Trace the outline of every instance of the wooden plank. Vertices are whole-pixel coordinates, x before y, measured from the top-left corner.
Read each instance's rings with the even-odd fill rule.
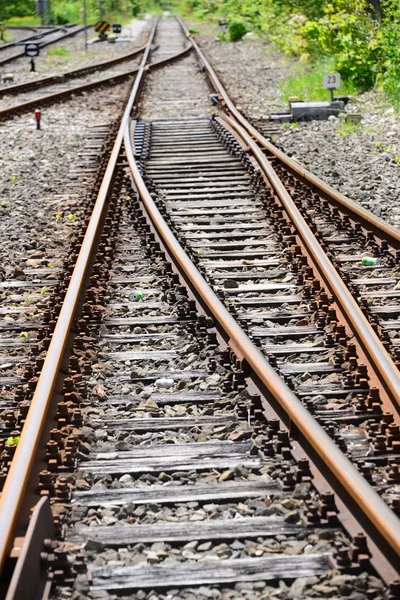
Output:
[[[112,285],[139,285],[142,283],[150,283],[155,280],[155,276],[141,276],[139,275],[135,277],[128,277],[116,276],[112,277],[109,281]],[[155,289],[149,289],[147,288],[142,290],[147,293],[157,293],[161,290]]]
[[[290,344],[280,345],[270,344],[266,344],[262,346],[268,353],[273,354],[279,356],[279,355],[302,354],[318,354],[323,353],[327,351],[327,347],[309,344]]]
[[[179,339],[180,336],[176,334],[162,333],[155,333],[133,334],[119,333],[117,334],[107,334],[102,336],[102,339],[106,340],[110,344],[124,344],[135,343],[141,341],[151,341],[163,339]]]
[[[218,260],[220,261],[212,260],[204,261],[203,263],[206,269],[227,269],[242,268],[273,267],[280,266],[282,263],[278,259],[272,258],[268,260],[254,260],[243,262],[243,260]]]
[[[201,391],[197,392],[180,393],[172,392],[163,394],[159,393],[152,393],[151,398],[158,406],[192,403],[193,404],[213,403],[219,400],[221,397],[218,392],[212,391]],[[143,397],[132,395],[115,395],[107,397],[107,405],[111,405],[115,406],[122,405],[129,406],[143,403]],[[90,403],[97,398],[92,397]]]
[[[22,280],[9,280],[0,282],[0,289],[21,288],[27,288],[49,286],[53,286],[59,281],[56,279],[48,280],[30,280],[26,281]]]
[[[89,566],[92,577],[92,589],[114,591],[147,588],[169,588],[179,586],[191,587],[196,585],[253,581],[270,581],[314,576],[333,569],[333,565],[330,559],[331,554],[311,554],[298,556],[282,555],[272,555],[262,558],[240,559],[233,559],[221,561],[204,561],[193,563],[178,563],[170,565],[166,564],[109,568],[93,565]]]
[[[216,224],[202,225],[201,228],[204,231],[220,231],[224,232],[226,231],[239,229],[248,230],[253,230],[265,229],[265,223],[244,223],[240,221],[236,220],[236,222],[231,224],[221,224],[223,225]],[[190,231],[196,231],[200,228],[196,225],[183,225],[179,224],[180,230],[185,232]]]
[[[106,465],[109,460],[112,464],[116,459],[123,460],[133,459],[136,460],[175,457],[180,457],[184,456],[187,460],[192,460],[199,457],[212,458],[223,455],[231,454],[236,455],[240,454],[244,455],[249,451],[251,446],[249,442],[215,441],[203,442],[183,444],[166,444],[155,446],[137,447],[128,451],[122,451],[111,448],[106,450],[93,451],[89,456],[89,460],[94,461],[99,461],[103,460]],[[84,461],[83,465],[85,469],[88,463]]]
[[[126,503],[139,504],[155,503],[164,504],[179,502],[189,502],[193,501],[204,502],[214,501],[219,502],[268,496],[282,496],[281,488],[276,481],[269,482],[260,480],[258,481],[228,481],[219,483],[188,485],[158,485],[129,488],[82,491],[74,492],[73,497],[74,504],[91,507],[102,505],[122,505]]]
[[[278,535],[292,535],[306,529],[303,524],[296,524],[286,523],[282,517],[245,517],[236,519],[214,519],[202,521],[182,521],[178,522],[162,521],[155,524],[116,524],[112,526],[84,527],[77,524],[74,532],[67,532],[66,539],[75,543],[82,543],[88,540],[98,541],[107,545],[120,547],[137,543],[166,542],[188,542],[194,540],[221,540],[256,537],[270,537]]]
[[[190,240],[194,239],[197,240],[206,239],[213,240],[218,239],[235,240],[244,238],[248,240],[248,244],[251,245],[253,238],[264,236],[268,236],[271,234],[271,230],[266,228],[263,224],[264,228],[256,231],[233,232],[223,231],[222,233],[209,231],[205,232],[192,233],[188,232],[184,234],[186,239]],[[236,229],[242,229],[239,225]]]
[[[86,473],[105,475],[120,475],[127,474],[138,475],[144,473],[154,473],[182,471],[198,471],[225,470],[243,467],[250,469],[259,469],[262,465],[260,459],[247,456],[239,453],[237,456],[230,456],[211,458],[200,457],[200,463],[198,459],[191,460],[183,456],[169,457],[167,463],[164,457],[150,459],[144,458],[136,460],[131,459],[109,460],[102,460],[82,462],[80,468]]]
[[[116,361],[140,361],[144,360],[148,361],[169,360],[178,357],[180,353],[172,350],[165,350],[143,351],[138,351],[127,351],[113,352],[107,353],[108,358],[112,359]]]
[[[275,240],[265,239],[261,240],[255,239],[246,239],[242,241],[236,240],[233,244],[232,241],[222,242],[213,242],[198,240],[195,245],[196,248],[205,248],[208,250],[225,250],[230,252],[237,251],[242,248],[250,249],[257,247],[262,247],[266,250],[271,247],[275,247],[277,245]],[[210,252],[206,255],[211,256],[214,254]],[[253,253],[250,254],[253,256]]]
[[[107,326],[121,326],[126,325],[133,326],[164,325],[164,324],[188,322],[187,320],[180,319],[174,316],[167,315],[163,316],[152,316],[132,317],[128,317],[105,319],[104,324]]]
[[[260,306],[258,307],[267,306],[272,306],[277,304],[286,303],[296,304],[302,302],[303,298],[297,295],[284,296],[278,295],[272,295],[256,298],[240,298],[240,307],[251,306]],[[243,313],[244,316],[249,313]]]
[[[314,327],[300,326],[290,326],[288,327],[264,328],[255,327],[250,330],[252,335],[256,337],[262,338],[277,337],[287,337],[291,338],[304,337],[311,335],[323,334],[323,331],[319,330]]]
[[[324,362],[320,362],[310,363],[278,363],[279,370],[283,373],[288,374],[316,373],[323,373],[323,374],[335,372],[342,372],[344,369],[337,368],[332,364],[328,362]]]
[[[399,279],[393,278],[374,278],[370,277],[372,278],[361,278],[352,280],[352,283],[356,285],[371,286],[390,285],[394,285],[398,283]]]
[[[154,431],[168,429],[193,428],[209,426],[214,427],[233,424],[237,421],[237,416],[233,415],[210,417],[187,417],[161,418],[117,419],[113,420],[105,419],[101,419],[91,420],[90,423],[96,428],[104,428],[129,431]]]
[[[198,370],[186,371],[165,371],[167,370],[148,371],[142,375],[136,376],[132,373],[127,377],[125,379],[119,375],[118,377],[114,378],[110,378],[109,382],[110,381],[116,382],[144,380],[153,381],[151,380],[162,378],[168,378],[176,380],[191,380],[201,378],[206,378],[210,377],[210,373],[205,370],[196,369]]]
[[[299,319],[308,318],[312,316],[312,312],[303,312],[299,308],[297,312],[285,313],[281,313],[277,311],[269,311],[254,313],[252,317],[250,312],[247,320],[251,320],[253,324],[255,322],[253,321],[260,322],[261,326],[264,319],[274,322],[281,323],[290,321],[294,319]]]
[[[23,364],[27,362],[28,358],[24,356],[24,357],[20,356],[16,356],[0,355],[0,367],[4,367],[5,364],[14,365]]]
[[[36,338],[32,339],[33,338],[26,338],[20,339],[0,337],[0,348],[10,348],[10,347],[19,349],[26,345],[29,346],[36,342]]]
[[[202,210],[207,208],[212,209],[214,208],[214,214],[216,209],[227,207],[229,208],[233,208],[237,207],[237,202],[229,198],[223,198],[225,199],[213,200],[206,200],[202,201],[196,200],[185,201],[166,199],[166,204],[169,209],[176,210],[180,210],[184,211],[190,209],[198,209]],[[239,206],[247,206],[253,209],[259,209],[262,207],[261,203],[254,201],[250,198],[246,199],[242,199]]]
[[[365,298],[395,298],[400,297],[400,289],[393,289],[389,290],[377,290],[368,292],[362,291],[359,292],[360,297]]]
[[[214,272],[211,270],[210,274],[214,279],[214,280],[218,281],[218,285],[221,285],[220,281],[222,280],[245,281],[256,281],[262,279],[277,279],[279,275],[284,276],[286,275],[287,271],[283,265],[282,268],[275,268],[274,272],[264,271],[249,270],[244,272],[232,272],[234,273],[226,272]]]

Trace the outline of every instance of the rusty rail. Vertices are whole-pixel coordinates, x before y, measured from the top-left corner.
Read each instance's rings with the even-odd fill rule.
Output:
[[[69,88],[69,89],[47,95],[31,100],[0,110],[0,120],[25,111],[38,108],[46,104],[50,104],[61,101],[73,95],[77,95],[97,88],[104,85],[113,85],[125,81],[138,73],[141,67],[137,67],[133,69],[117,75],[111,76],[94,81]],[[145,69],[154,69],[172,61],[182,57],[192,50],[189,44],[184,50],[170,57],[152,63],[147,65]]]
[[[146,64],[155,30],[155,24],[135,80],[133,88],[121,122],[111,155],[72,276],[20,439],[0,501],[0,569],[3,564],[13,540],[13,534],[20,507],[50,402],[68,337],[75,314],[99,228],[123,142],[134,182],[147,211],[173,257],[180,265],[185,275],[226,333],[232,347],[239,350],[264,386],[280,404],[294,426],[308,442],[332,476],[341,486],[357,507],[359,520],[367,523],[374,540],[383,541],[393,562],[400,554],[400,523],[396,516],[344,455],[274,370],[213,292],[179,244],[158,210],[146,187],[136,164],[132,150],[129,126],[129,120],[145,71],[149,68]],[[242,127],[232,120],[237,131],[246,135]],[[155,67],[172,59],[171,57],[150,66]]]
[[[257,160],[263,171],[277,193],[285,209],[296,228],[300,237],[325,281],[326,285],[329,287],[357,338],[371,361],[377,374],[389,391],[395,404],[394,408],[400,411],[400,375],[399,371],[365,316],[330,260],[317,240],[294,202],[268,160],[248,133],[232,118],[222,115],[221,120],[227,122],[240,136],[248,146]]]
[[[88,25],[86,26],[81,26],[74,31],[70,31],[61,36],[55,40],[44,42],[39,44],[41,48],[43,48],[50,45],[71,37],[73,37],[78,34],[85,30],[85,28],[88,29],[94,25]],[[25,55],[24,50],[23,52],[8,58],[0,60],[0,66],[7,64],[17,59],[24,57]],[[51,35],[55,31],[49,31],[48,34]],[[62,27],[54,28],[55,29],[62,29]]]
[[[187,38],[192,44],[203,64],[210,79],[211,84],[220,97],[223,104],[231,114],[260,145],[305,180],[315,187],[318,192],[322,193],[325,197],[341,206],[341,208],[351,214],[380,237],[390,242],[393,247],[400,248],[400,231],[357,203],[342,194],[281,151],[262,135],[240,112],[233,103],[213,68],[198,44],[181,19],[176,17]]]
[[[146,65],[157,26],[155,21],[131,93],[122,118],[120,126],[86,232],[54,332],[21,435],[0,499],[0,571],[3,566],[13,542],[13,536],[20,508],[38,447],[40,435],[43,429],[68,337],[75,315],[79,298],[90,263],[90,258],[95,247],[99,226],[107,201],[123,139],[124,132],[132,110]]]
[[[356,504],[358,508],[357,520],[367,520],[377,536],[385,541],[396,557],[400,556],[400,522],[398,518],[347,458],[271,366],[219,299],[202,276],[179,243],[162,216],[149,193],[137,166],[132,148],[130,131],[127,125],[124,135],[125,150],[134,183],[147,212],[165,245],[183,273],[229,338],[231,347],[240,352],[269,393],[275,398],[298,430],[311,446],[333,477],[344,489],[348,495]]]
[[[28,92],[28,91],[55,84],[92,73],[98,70],[106,69],[132,59],[146,49],[146,43],[135,50],[131,52],[110,60],[104,61],[91,65],[77,69],[64,72],[59,74],[46,77],[36,80],[0,88],[0,95],[3,94],[9,96]]]
[[[337,300],[348,322],[357,336],[366,354],[372,363],[380,380],[387,387],[396,410],[400,413],[400,373],[396,366],[354,299],[333,265],[311,231],[295,204],[283,185],[270,163],[252,137],[257,139],[262,137],[248,122],[235,107],[210,64],[196,42],[190,35],[182,21],[178,19],[181,26],[192,43],[206,70],[213,86],[220,96],[233,118],[223,116],[227,123],[237,131],[256,157],[262,169],[276,191],[282,203],[296,227],[304,243],[318,268]],[[400,240],[400,233],[383,221],[385,228],[395,233]],[[361,207],[357,208],[362,211]]]

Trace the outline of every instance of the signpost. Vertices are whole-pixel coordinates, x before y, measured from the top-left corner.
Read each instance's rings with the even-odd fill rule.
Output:
[[[334,101],[334,97],[333,90],[340,88],[341,82],[341,77],[339,73],[333,73],[331,74],[324,74],[323,77],[323,87],[326,89],[330,90],[331,96],[331,101]]]
[[[86,0],[84,0],[83,6],[84,10],[84,28],[85,46],[85,53],[87,53],[87,41],[88,43],[87,36],[87,13]]]
[[[31,72],[35,72],[35,63],[34,58],[38,56],[39,56],[40,51],[40,47],[38,43],[30,42],[28,42],[24,44],[25,48],[25,56],[27,56],[31,58],[30,65],[31,63]]]
[[[36,11],[39,15],[41,20],[41,25],[45,25],[51,22],[50,0],[36,0]]]
[[[106,21],[98,21],[95,25],[95,31],[101,34],[105,34],[110,28],[110,24]]]
[[[106,33],[110,28],[110,24],[106,21],[98,21],[95,25],[95,31],[99,33],[99,39],[104,42],[107,38],[107,33]]]

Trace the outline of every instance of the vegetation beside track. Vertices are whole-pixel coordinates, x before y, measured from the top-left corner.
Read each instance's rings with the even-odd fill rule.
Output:
[[[40,25],[40,19],[36,12],[35,0],[0,0],[0,21],[4,21],[9,25],[14,25],[31,26]],[[124,24],[134,17],[138,16],[140,12],[147,10],[152,9],[152,0],[102,0],[103,18],[115,22],[120,22]],[[83,23],[83,4],[82,0],[51,0],[51,19],[53,24],[79,23]],[[93,22],[99,19],[99,0],[87,0],[87,18],[89,22]]]
[[[234,0],[179,0],[179,9],[191,14],[197,19],[227,19],[227,30],[219,34],[221,40],[235,41],[246,35],[259,35],[264,37],[282,52],[299,57],[301,66],[294,75],[291,85],[293,93],[300,93],[310,79],[317,78],[327,65],[341,73],[347,91],[366,90],[376,87],[385,92],[396,108],[400,111],[400,6],[397,0],[381,0],[382,16],[379,20],[372,11],[369,0],[243,0],[239,3]]]

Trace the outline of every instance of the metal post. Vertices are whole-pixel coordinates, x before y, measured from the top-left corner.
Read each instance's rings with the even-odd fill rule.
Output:
[[[83,0],[84,16],[84,27],[85,45],[85,53],[87,53],[87,15],[86,0]]]
[[[99,20],[102,21],[103,19],[103,4],[102,0],[99,0]]]
[[[44,22],[44,11],[43,0],[37,0],[37,11],[40,17],[42,27],[45,23]]]

